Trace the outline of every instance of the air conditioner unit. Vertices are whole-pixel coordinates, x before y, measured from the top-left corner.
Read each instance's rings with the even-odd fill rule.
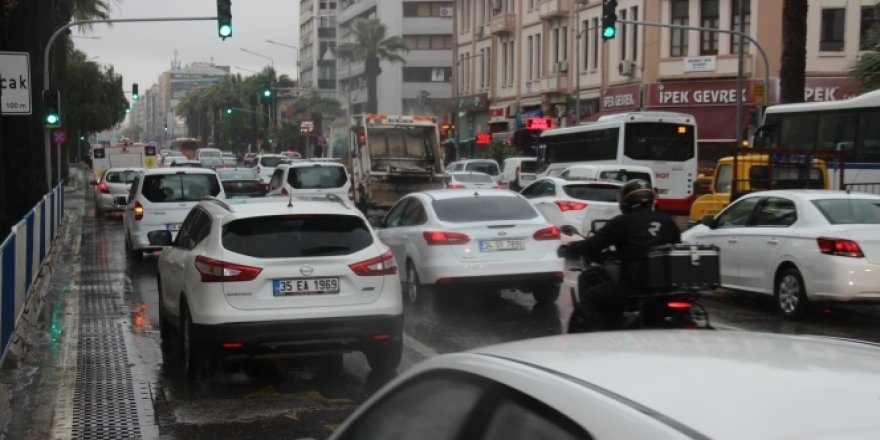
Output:
[[[625,60],[620,62],[618,66],[619,74],[625,76],[630,76],[630,77],[635,75],[635,62]]]
[[[475,37],[482,37],[484,34],[484,28],[483,24],[478,26],[474,28],[474,33]]]
[[[440,8],[440,16],[443,17],[453,17],[453,13],[454,9],[451,7],[444,7]]]
[[[565,73],[568,72],[568,62],[566,61],[559,61],[561,62],[557,62],[557,72],[561,73]]]

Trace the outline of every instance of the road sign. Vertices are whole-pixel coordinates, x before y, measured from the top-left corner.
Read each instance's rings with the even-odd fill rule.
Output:
[[[0,108],[2,115],[32,115],[32,99],[30,73],[29,53],[23,52],[0,52],[0,89],[2,89],[2,101],[0,101]]]
[[[300,129],[301,133],[312,133],[314,130],[314,122],[312,121],[303,121],[302,120]]]
[[[52,139],[53,143],[60,144],[64,144],[67,140],[67,136],[65,131],[63,130],[57,129],[52,131]]]

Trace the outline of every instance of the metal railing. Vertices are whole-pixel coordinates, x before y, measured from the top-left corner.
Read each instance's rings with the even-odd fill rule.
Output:
[[[33,285],[44,266],[48,255],[59,233],[64,211],[64,183],[57,186],[38,203],[12,228],[10,233],[0,245],[0,366],[5,359],[8,347],[23,309],[33,291]]]
[[[880,194],[880,183],[846,183],[844,186],[846,191],[851,192],[856,192],[876,194]]]

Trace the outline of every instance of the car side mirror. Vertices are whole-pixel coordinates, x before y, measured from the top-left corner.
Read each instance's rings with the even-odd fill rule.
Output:
[[[114,198],[114,204],[119,205],[127,205],[128,203],[127,197],[123,196],[119,196]]]
[[[561,225],[560,230],[564,235],[568,236],[572,236],[578,233],[575,227],[571,225],[565,224],[567,225]]]
[[[148,233],[148,238],[151,245],[156,246],[170,246],[172,243],[172,236],[170,231],[164,230],[155,230]]]
[[[699,223],[708,227],[711,229],[715,229],[717,227],[717,223],[713,215],[705,215],[700,221]]]

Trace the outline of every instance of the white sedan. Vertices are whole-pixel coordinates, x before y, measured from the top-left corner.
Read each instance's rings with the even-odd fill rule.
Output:
[[[876,195],[819,190],[758,191],[742,197],[713,218],[709,218],[682,234],[682,240],[686,242],[717,245],[720,250],[721,285],[726,288],[774,295],[778,309],[786,319],[802,318],[810,301],[880,301],[880,196]]]
[[[493,177],[487,174],[480,172],[453,172],[448,174],[450,178],[445,183],[445,187],[451,189],[483,189],[502,188],[501,184],[495,182]]]
[[[559,228],[550,224],[519,194],[501,189],[477,190],[462,190],[447,189],[412,193],[400,199],[388,212],[379,225],[378,236],[393,252],[400,268],[405,298],[414,304],[430,301],[434,293],[448,294],[463,287],[479,287],[497,289],[515,288],[531,292],[538,303],[552,304],[557,299],[563,274],[563,260],[556,255],[560,240]]]
[[[333,434],[330,440],[403,439],[543,439],[564,440],[587,439],[612,440],[653,439],[838,439],[863,440],[880,438],[880,420],[877,416],[877,394],[880,389],[880,348],[873,344],[827,338],[741,332],[656,330],[565,335],[519,341],[470,351],[433,357],[397,377],[360,406]]]
[[[575,226],[582,235],[590,231],[593,220],[608,220],[620,214],[618,196],[622,183],[615,181],[573,181],[552,177],[546,177],[537,180],[522,190],[521,194],[551,223],[557,226],[568,225]]]

